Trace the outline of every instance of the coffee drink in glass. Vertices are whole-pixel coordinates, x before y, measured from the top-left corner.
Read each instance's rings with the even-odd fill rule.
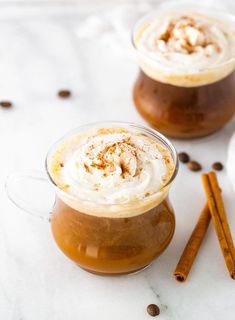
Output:
[[[170,4],[166,6],[159,6],[158,10],[140,20],[134,28],[132,40],[138,58],[140,69],[139,75],[134,86],[133,94],[134,102],[138,111],[151,126],[163,133],[172,137],[181,138],[191,138],[205,136],[217,130],[227,123],[233,116],[235,112],[235,71],[235,20],[234,16],[201,6],[190,6]]]
[[[169,141],[156,131],[132,124],[120,123],[103,123],[80,128],[69,134],[53,146],[47,157],[47,168],[48,174],[56,189],[56,202],[52,212],[51,221],[52,232],[57,244],[64,254],[85,269],[91,272],[101,274],[120,274],[133,272],[145,267],[159,255],[163,252],[170,242],[175,228],[175,219],[173,209],[168,198],[169,189],[176,175],[178,167],[177,156],[175,150]]]

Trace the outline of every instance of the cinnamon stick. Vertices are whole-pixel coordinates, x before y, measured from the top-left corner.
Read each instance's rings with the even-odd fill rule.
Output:
[[[179,261],[174,272],[174,276],[176,280],[180,282],[184,282],[187,278],[200,247],[203,239],[207,231],[210,221],[211,218],[209,208],[207,204],[206,204],[203,209],[200,215],[197,223],[187,243]]]
[[[225,261],[228,270],[230,274],[231,278],[235,280],[235,252],[234,245],[229,226],[221,194],[217,179],[215,172],[210,172],[210,173],[202,175],[202,179],[212,219],[219,242]]]

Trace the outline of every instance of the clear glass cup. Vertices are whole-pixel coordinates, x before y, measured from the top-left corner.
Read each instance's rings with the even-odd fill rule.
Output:
[[[235,115],[235,92],[234,88],[235,84],[235,52],[231,54],[231,58],[224,62],[215,66],[204,68],[200,68],[196,71],[186,74],[173,74],[170,70],[162,71],[153,59],[138,49],[136,45],[136,39],[139,29],[161,14],[166,12],[190,10],[192,12],[210,13],[217,18],[235,25],[235,17],[228,13],[223,13],[204,6],[199,6],[194,4],[176,3],[169,3],[164,7],[165,3],[156,6],[156,11],[144,17],[138,21],[134,28],[132,36],[132,43],[138,59],[140,70],[133,89],[133,100],[138,111],[141,115],[152,127],[166,135],[171,137],[185,139],[205,136],[212,133],[225,125]],[[213,78],[218,80],[207,82]],[[190,85],[187,84],[190,79]]]
[[[177,174],[178,168],[178,160],[176,151],[168,139],[154,130],[136,124],[117,122],[105,122],[92,124],[80,127],[70,132],[52,146],[46,158],[46,167],[47,177],[33,174],[14,174],[9,177],[6,184],[6,189],[10,199],[19,207],[26,211],[48,219],[50,210],[51,231],[58,246],[64,254],[80,266],[90,272],[107,275],[112,274],[123,274],[137,271],[145,267],[165,250],[172,238],[175,228],[175,219],[174,212],[168,197],[169,190]],[[141,201],[119,205],[113,204],[104,205],[79,199],[79,210],[77,203],[78,199],[63,191],[54,181],[48,168],[52,154],[61,142],[79,133],[95,127],[110,128],[118,127],[146,135],[168,149],[174,161],[174,171],[169,181],[156,193]],[[50,183],[55,193],[55,201],[51,209],[46,212],[34,207],[32,199],[23,198],[19,193],[20,189],[24,191],[24,185],[30,181],[36,181]],[[119,212],[119,218],[110,217],[110,212]],[[46,198],[54,199],[50,193]],[[44,199],[39,199],[43,205]],[[38,191],[36,197],[38,201]],[[130,214],[126,215],[127,210]],[[43,184],[44,194],[45,189]]]

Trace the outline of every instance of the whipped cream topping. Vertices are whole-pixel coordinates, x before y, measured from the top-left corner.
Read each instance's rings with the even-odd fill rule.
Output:
[[[53,179],[61,189],[80,200],[90,201],[99,204],[124,204],[138,200],[142,200],[158,192],[170,177],[174,168],[173,161],[167,149],[148,137],[144,135],[120,129],[115,130],[103,129],[99,129],[96,133],[81,135],[74,137],[60,145],[53,155],[49,169]]]
[[[212,15],[186,10],[185,12],[181,10],[178,12],[176,11],[160,13],[155,17],[150,18],[137,25],[134,36],[134,43],[137,50],[141,57],[140,65],[146,73],[157,80],[181,86],[193,86],[205,84],[216,81],[224,77],[234,69],[234,62],[222,68],[221,66],[235,56],[235,23],[229,22],[218,18]]]

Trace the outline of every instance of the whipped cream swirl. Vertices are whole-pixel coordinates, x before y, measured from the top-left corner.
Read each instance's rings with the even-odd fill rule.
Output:
[[[178,12],[168,12],[150,19],[144,22],[138,26],[134,36],[134,42],[138,52],[142,55],[141,59],[147,58],[141,63],[145,72],[157,80],[171,83],[177,85],[193,85],[210,83],[226,76],[234,67],[234,62],[227,70],[227,66],[221,71],[220,66],[228,61],[235,56],[235,23],[220,19],[210,14],[206,15],[198,12],[182,11]],[[216,72],[207,72],[204,78],[199,76],[195,77],[189,77],[192,75],[206,73],[206,69],[217,68]]]
[[[154,193],[159,191],[172,172],[168,167],[173,164],[168,150],[146,136],[140,134],[129,132],[118,132],[112,132],[92,135],[92,136],[79,137],[62,150],[58,150],[54,160],[52,174],[62,189],[74,196],[80,199],[102,204],[123,204],[148,197]]]

